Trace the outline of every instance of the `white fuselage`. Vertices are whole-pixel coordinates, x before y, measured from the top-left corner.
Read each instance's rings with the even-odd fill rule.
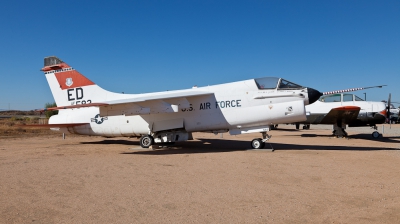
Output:
[[[100,107],[88,107],[60,110],[59,114],[51,117],[48,124],[73,123],[90,123],[85,125],[60,129],[64,131],[79,134],[109,136],[137,136],[169,130],[181,129],[190,132],[204,131],[211,132],[226,132],[237,133],[238,130],[251,130],[275,124],[298,122],[306,120],[304,104],[308,103],[306,88],[301,90],[280,90],[274,89],[262,90],[258,89],[253,79],[249,80],[186,90],[141,94],[119,94],[108,92],[107,99],[116,101],[131,98],[149,98],[166,94],[174,94],[183,91],[201,91],[210,92],[215,94],[160,100],[160,102],[149,101],[121,104],[116,106]],[[86,86],[82,91],[79,101],[96,102],[96,95],[89,94],[96,91],[97,86]],[[180,105],[173,108],[167,106],[163,107],[164,104],[171,105]],[[70,90],[69,94],[75,94],[76,90]],[[68,96],[73,100],[78,97]],[[78,104],[72,101],[68,104]]]
[[[378,120],[382,120],[381,117],[383,118],[385,111],[386,107],[383,102],[365,101],[362,100],[353,94],[335,94],[331,95],[327,95],[322,97],[318,100],[312,104],[306,106],[307,123],[316,124],[322,124],[321,121],[323,117],[329,113],[332,109],[351,106],[360,108],[360,110],[357,117],[357,121],[353,121],[356,122],[375,123],[382,123]],[[376,116],[376,114],[384,114],[381,116]]]
[[[333,108],[345,106],[356,106],[361,108],[359,113],[377,112],[381,112],[379,111],[385,110],[385,105],[380,102],[366,101],[359,101],[337,102],[325,102],[317,101],[312,104],[306,106],[306,113],[309,114],[327,114]]]

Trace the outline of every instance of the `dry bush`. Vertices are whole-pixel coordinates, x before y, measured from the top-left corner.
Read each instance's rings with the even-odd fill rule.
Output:
[[[62,133],[56,131],[52,131],[48,128],[25,127],[22,125],[37,124],[39,119],[38,118],[28,119],[24,118],[20,118],[12,117],[14,118],[4,119],[0,119],[0,138],[15,137],[32,137],[40,135],[45,136],[58,136]]]

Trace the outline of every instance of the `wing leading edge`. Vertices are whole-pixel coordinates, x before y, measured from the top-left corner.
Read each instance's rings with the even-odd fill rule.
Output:
[[[69,109],[91,107],[100,107],[100,116],[108,116],[125,114],[126,115],[134,115],[156,113],[160,113],[177,112],[178,109],[189,108],[191,104],[187,98],[201,96],[214,95],[214,92],[200,91],[191,91],[183,91],[167,93],[154,94],[124,99],[113,100],[94,103],[73,105],[66,106],[62,106],[44,109],[47,110],[56,110]]]

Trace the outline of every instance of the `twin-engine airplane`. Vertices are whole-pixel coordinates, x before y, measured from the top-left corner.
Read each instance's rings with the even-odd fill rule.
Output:
[[[385,122],[390,113],[384,102],[365,101],[353,94],[348,94],[344,93],[358,90],[378,87],[380,88],[383,86],[376,86],[372,87],[368,87],[328,92],[324,92],[322,97],[317,101],[310,105],[306,105],[306,112],[307,120],[301,123],[305,124],[302,129],[308,129],[311,124],[333,124],[333,135],[340,137],[344,137],[349,136],[345,130],[347,125],[349,127],[370,126],[374,128],[372,135],[374,138],[378,138],[380,134],[377,130],[376,124],[381,124]],[[299,129],[299,123],[296,123],[296,129]],[[390,95],[389,100],[390,102]]]
[[[86,135],[140,137],[140,145],[145,149],[156,143],[169,143],[190,140],[192,132],[204,132],[219,133],[228,132],[232,135],[257,132],[262,133],[262,137],[251,140],[251,147],[256,149],[264,147],[265,143],[270,137],[267,133],[272,125],[282,123],[292,123],[306,120],[305,106],[314,102],[322,95],[319,91],[298,85],[281,78],[269,77],[253,79],[211,86],[172,91],[140,94],[122,94],[110,92],[103,89],[58,58],[53,56],[45,58],[43,69],[57,106],[48,110],[59,110],[58,115],[50,116],[48,127],[67,133],[72,133]]]

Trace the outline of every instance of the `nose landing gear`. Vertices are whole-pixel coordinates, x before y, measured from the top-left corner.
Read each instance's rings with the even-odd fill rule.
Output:
[[[377,130],[378,129],[376,125],[375,125],[371,127],[375,130],[372,134],[373,139],[374,138],[378,138],[382,136],[381,135]]]
[[[267,134],[267,132],[261,132],[263,138],[262,139],[260,138],[253,139],[251,142],[251,147],[254,149],[261,149],[265,147],[265,143],[273,136]]]

